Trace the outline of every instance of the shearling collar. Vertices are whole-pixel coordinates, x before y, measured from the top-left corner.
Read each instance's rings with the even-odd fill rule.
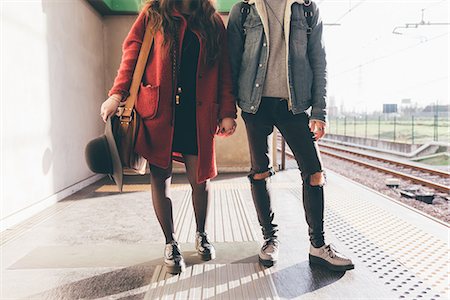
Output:
[[[266,37],[267,46],[269,46],[269,34],[270,36],[268,21],[268,17],[266,7],[264,0],[250,0],[247,2],[251,5],[255,5],[257,11],[261,19]],[[285,12],[284,24],[287,32],[286,31],[286,36],[289,36],[289,24],[292,11],[292,6],[294,3],[303,4],[305,0],[287,0]],[[288,42],[288,39],[286,39],[286,42]]]

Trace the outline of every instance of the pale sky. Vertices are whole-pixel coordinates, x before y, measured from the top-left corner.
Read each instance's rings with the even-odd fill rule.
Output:
[[[339,23],[340,26],[326,25],[324,34],[329,70],[329,95],[335,97],[337,106],[343,104],[348,111],[354,110],[362,112],[382,109],[382,103],[400,103],[401,99],[408,98],[422,106],[438,101],[439,104],[449,104],[449,25],[424,26],[408,29],[399,28],[400,35],[392,33],[396,26],[403,26],[407,23],[420,23],[422,10],[424,9],[424,21],[434,23],[449,23],[449,0],[395,1],[371,0],[317,0],[324,23]]]

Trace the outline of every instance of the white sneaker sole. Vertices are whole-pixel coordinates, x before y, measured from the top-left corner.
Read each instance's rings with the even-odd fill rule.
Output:
[[[165,264],[165,266],[167,273],[169,273],[173,275],[179,274],[185,271],[186,267],[185,263],[184,261],[179,264],[173,265],[169,265]]]
[[[277,264],[277,260],[265,260],[258,256],[259,258],[259,262],[265,267],[271,267]]]
[[[217,257],[216,256],[215,252],[210,253],[206,253],[200,254],[202,253],[197,252],[197,254],[203,262],[204,261],[208,261],[213,260]]]
[[[341,272],[350,270],[354,269],[354,265],[353,264],[345,265],[336,265],[332,264],[324,259],[321,258],[313,255],[309,254],[309,261],[311,264],[320,265],[325,267],[333,271],[336,271]]]

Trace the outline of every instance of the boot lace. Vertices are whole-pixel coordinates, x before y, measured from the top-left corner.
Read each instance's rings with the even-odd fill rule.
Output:
[[[207,234],[205,233],[199,233],[198,236],[199,241],[201,245],[208,244],[209,244],[208,237],[207,239]]]
[[[337,251],[335,247],[333,246],[335,245],[330,244],[325,247],[325,250],[331,258],[333,258],[337,257]]]
[[[268,238],[270,239],[265,240],[264,245],[263,243],[262,250],[264,251],[270,246],[272,246],[277,247],[279,243],[277,239],[273,238]]]
[[[177,242],[172,242],[171,245],[169,255],[170,259],[171,258],[179,256],[181,256],[181,253]]]

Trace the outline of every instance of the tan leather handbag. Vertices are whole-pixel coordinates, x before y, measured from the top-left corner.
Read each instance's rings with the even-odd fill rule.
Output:
[[[143,175],[146,171],[147,160],[135,152],[134,147],[136,142],[138,130],[141,125],[141,120],[134,107],[138,94],[140,85],[147,61],[150,52],[154,42],[154,38],[148,25],[146,29],[142,45],[139,54],[133,75],[132,82],[130,87],[129,94],[120,116],[114,116],[112,120],[112,129],[121,161],[124,175]]]

